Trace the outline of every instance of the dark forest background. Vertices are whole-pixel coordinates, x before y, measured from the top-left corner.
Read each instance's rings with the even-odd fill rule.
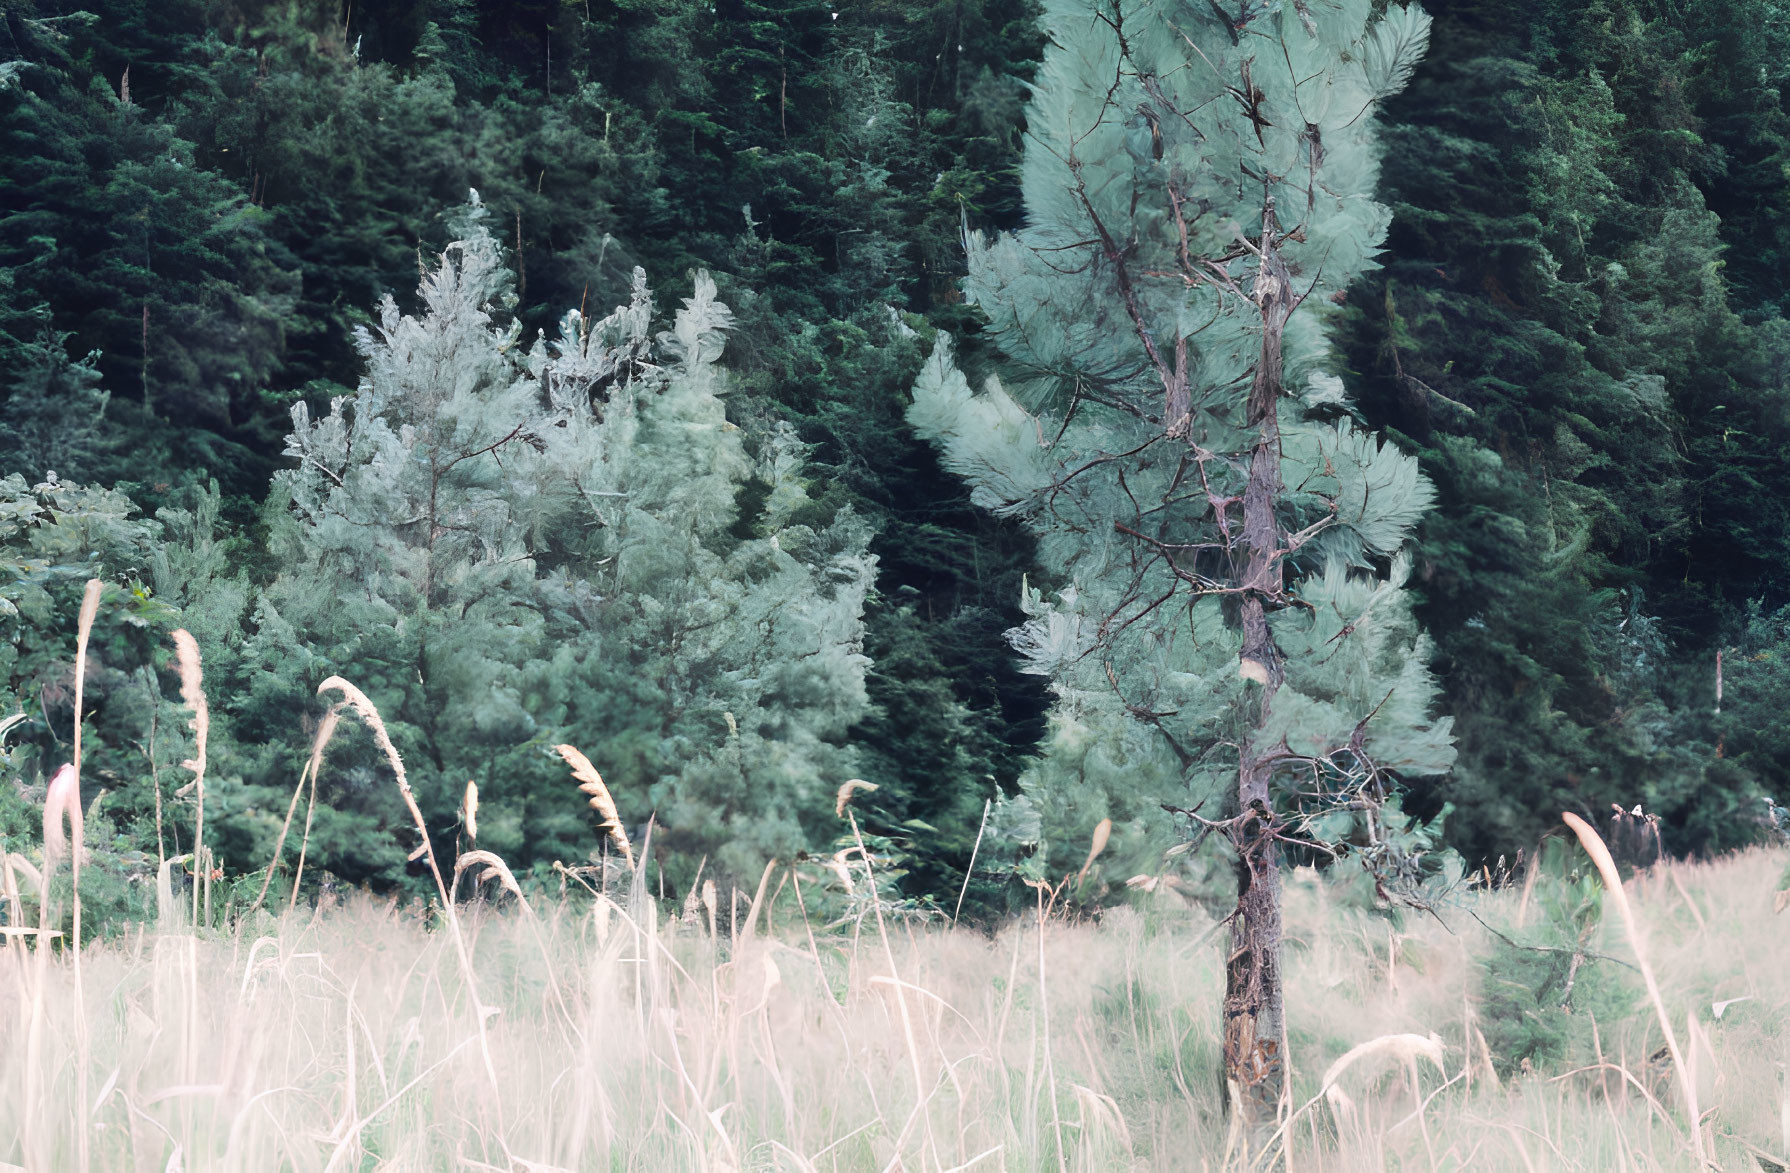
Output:
[[[669,305],[707,268],[734,310],[729,417],[755,436],[786,420],[811,447],[809,496],[870,518],[880,575],[865,617],[871,708],[853,734],[865,776],[882,782],[867,819],[907,860],[909,894],[956,895],[987,799],[1012,786],[1043,731],[1048,695],[1005,644],[1033,558],[1025,533],[978,510],[902,420],[932,330],[950,329],[973,364],[978,317],[958,293],[965,230],[1016,226],[1024,103],[1041,39],[1026,0],[609,0],[272,2],[0,0],[0,477],[0,535],[14,587],[4,671],[27,721],[9,735],[9,762],[21,772],[48,762],[61,738],[83,559],[104,549],[127,588],[99,639],[173,695],[159,634],[179,622],[228,647],[229,630],[202,631],[210,601],[162,599],[147,587],[162,536],[187,533],[185,575],[252,592],[276,573],[265,503],[297,401],[319,408],[361,378],[351,333],[389,292],[410,310],[420,270],[450,238],[451,212],[476,188],[517,273],[515,314],[529,337],[575,306],[624,303],[637,264]],[[1382,269],[1347,292],[1339,356],[1361,419],[1418,454],[1441,499],[1421,532],[1416,583],[1462,753],[1452,777],[1422,784],[1405,804],[1476,866],[1531,846],[1564,808],[1605,816],[1612,803],[1658,813],[1669,850],[1707,853],[1757,838],[1763,797],[1790,792],[1790,490],[1790,110],[1790,10],[1773,0],[1437,1],[1431,52],[1385,114],[1382,198],[1395,212]],[[210,680],[219,717],[244,744],[290,717],[226,677]],[[67,534],[26,543],[30,503],[51,502]],[[95,720],[128,717],[122,668]],[[241,808],[268,804],[243,750]],[[107,768],[115,786],[134,769],[121,739]]]

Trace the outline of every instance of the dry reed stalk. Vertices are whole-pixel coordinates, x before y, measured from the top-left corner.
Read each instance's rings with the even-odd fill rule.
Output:
[[[1057,1094],[1051,1036],[1045,946],[1048,912],[1044,899],[1048,886],[1040,882],[1032,882],[1037,891],[1038,909],[1038,925],[1039,1013],[1044,1057],[1045,1083],[1050,1099],[1059,1173],[1067,1173],[1067,1156],[1063,1140],[1063,1128]],[[1055,895],[1053,891],[1051,902],[1054,906]]]
[[[209,724],[209,707],[203,688],[201,659],[196,640],[184,629],[178,629],[170,634],[176,650],[182,700],[194,713],[190,726],[194,731],[196,739],[195,756],[180,764],[195,775],[190,787],[196,791],[197,808],[194,847],[195,864],[205,885],[205,919],[209,924],[209,867],[204,842],[204,777],[206,768]],[[200,900],[194,899],[194,913],[196,922],[200,914]]]
[[[82,720],[87,653],[92,625],[95,619],[103,584],[99,579],[89,579],[85,585],[78,619],[75,673],[75,722],[73,742],[73,766],[78,776],[81,764]]]
[[[1322,1100],[1328,1103],[1340,1126],[1345,1119],[1353,1123],[1356,1119],[1354,1102],[1338,1085],[1341,1076],[1359,1061],[1373,1056],[1390,1054],[1411,1066],[1414,1096],[1418,1094],[1415,1081],[1415,1066],[1418,1058],[1426,1059],[1445,1074],[1444,1044],[1437,1035],[1422,1036],[1407,1032],[1377,1037],[1352,1047],[1327,1068],[1320,1082],[1319,1091],[1288,1116],[1267,1139],[1252,1164],[1265,1160],[1284,1139],[1295,1122]]]
[[[318,767],[311,768],[306,816],[301,838],[300,852],[295,868],[292,890],[289,898],[288,911],[295,909],[301,888],[302,874],[307,857],[309,836],[312,828],[317,797],[318,781]]]
[[[339,723],[341,705],[332,705],[327,710],[314,737],[310,756],[300,775],[283,822],[261,889],[248,912],[252,913],[262,905],[282,856],[283,849],[300,795],[304,790],[307,778],[311,779],[313,800],[315,795],[315,780],[324,750],[334,734]],[[297,895],[297,875],[302,874],[304,846],[301,846],[300,862],[295,876],[294,901]],[[307,846],[311,815],[308,809],[305,838]]]
[[[908,1050],[914,1079],[916,1106],[894,1143],[897,1154],[915,1120],[924,1118],[925,1140],[922,1153],[922,1167],[937,1163],[931,1126],[930,1101],[923,1073],[909,1006],[900,979],[900,973],[894,957],[873,875],[871,859],[854,814],[844,800],[850,796],[842,786],[841,809],[849,821],[860,858],[864,862],[869,890],[869,900],[874,911],[886,962],[896,983],[895,990],[904,1037]],[[934,1160],[926,1161],[926,1156],[933,1156]]]
[[[1598,832],[1573,812],[1563,812],[1562,819],[1573,831],[1599,871],[1607,890],[1616,904],[1666,1040],[1690,1118],[1692,1146],[1700,1168],[1708,1168],[1709,1162],[1704,1143],[1696,1090],[1688,1075],[1687,1067],[1656,980],[1642,947],[1639,928],[1613,859]]]
[[[1668,861],[1662,861],[1662,865],[1666,871],[1669,878],[1679,895],[1690,910],[1700,932],[1707,932],[1707,924],[1696,904],[1684,887],[1678,876],[1676,868]],[[1655,835],[1659,834],[1655,829]]]
[[[475,780],[469,779],[467,783],[459,813],[469,840],[475,842],[477,837],[477,813],[479,805],[478,790]]]
[[[860,791],[873,792],[879,789],[879,785],[860,779],[850,779],[839,786],[836,795],[836,817],[844,817],[846,809],[855,794]]]
[[[28,879],[41,901],[43,893],[42,873],[25,857],[17,853],[0,852],[0,898],[9,908],[6,941],[8,947],[24,948],[23,936],[29,931],[23,928],[24,910],[19,882],[21,874]]]
[[[953,927],[958,923],[962,904],[967,893],[967,888],[973,876],[975,864],[993,799],[985,799],[985,804],[978,829],[978,833],[972,848],[972,853],[968,863],[958,899],[952,917]]]
[[[46,1024],[44,998],[48,980],[48,950],[53,934],[49,928],[50,883],[59,857],[66,851],[70,857],[74,904],[74,983],[76,998],[76,1031],[77,1105],[87,1104],[87,1035],[82,988],[80,940],[81,929],[79,879],[80,862],[83,852],[83,814],[80,802],[78,773],[74,764],[65,764],[57,770],[47,789],[43,817],[44,863],[40,893],[36,956],[36,973],[27,1043],[27,1072],[34,1074],[41,1070],[42,1034]],[[88,1168],[88,1129],[83,1125],[77,1129],[77,1155],[80,1169]],[[33,1112],[33,1097],[28,1090],[27,1117]],[[77,700],[77,736],[80,706]],[[38,1082],[28,1076],[27,1085]]]
[[[82,908],[79,889],[80,848],[79,843],[79,820],[80,814],[79,781],[82,762],[82,733],[84,710],[84,686],[90,637],[104,583],[97,579],[89,579],[84,586],[82,603],[78,614],[73,745],[73,807],[77,838],[72,867],[74,959],[77,987],[79,983]],[[46,878],[50,869],[46,855]]]
[[[1529,859],[1516,918],[1515,925],[1519,930],[1525,927],[1527,911],[1532,893],[1540,871],[1539,864],[1542,848],[1538,846],[1533,856]]]
[[[319,685],[318,692],[339,691],[368,727],[394,771],[396,784],[421,838],[421,846],[412,854],[411,859],[425,858],[441,899],[471,1001],[483,1060],[497,1110],[500,1132],[504,1131],[501,1087],[490,1050],[486,1022],[486,1008],[478,996],[475,976],[463,933],[452,901],[434,853],[426,822],[417,804],[403,763],[376,707],[360,689],[339,676],[331,676]]]
[[[1111,818],[1103,818],[1096,826],[1092,835],[1090,849],[1084,862],[1075,877],[1075,882],[1078,886],[1085,878],[1095,861],[1108,844],[1112,828]]]
[[[171,874],[172,869],[186,864],[192,861],[192,856],[188,854],[164,859],[158,866],[156,883],[158,918],[158,926],[164,930],[169,930],[173,928],[177,919],[175,912],[177,904],[173,891]]]
[[[86,581],[78,616],[72,773],[64,799],[73,834],[71,862],[73,965],[77,1002],[76,1030],[77,1070],[77,1104],[84,1106],[88,1103],[87,1052],[87,1024],[80,993],[82,986],[82,905],[79,884],[82,844],[80,789],[81,749],[87,655],[92,630],[104,584],[97,578]],[[77,1153],[79,1166],[84,1172],[89,1166],[89,1130],[84,1126],[77,1129]],[[51,870],[46,837],[45,878],[47,883]],[[42,965],[44,938],[39,936],[40,979],[43,975]],[[51,804],[46,796],[46,817],[50,814]]]
[[[472,850],[460,854],[455,862],[453,883],[450,891],[457,895],[458,883],[465,872],[476,867],[484,868],[473,880],[474,887],[493,879],[498,880],[502,889],[514,895],[527,916],[532,919],[535,915],[507,864],[495,853],[483,850]]]
[[[425,858],[444,905],[451,908],[447,889],[435,856],[425,820],[417,804],[408,780],[407,772],[375,705],[358,687],[337,676],[330,676],[318,686],[318,695],[334,690],[342,693],[346,704],[355,709],[374,736],[376,743],[386,757],[394,772],[396,784],[421,838],[421,845],[412,855],[412,859]]]
[[[1790,1157],[1790,1087],[1786,1087],[1782,1095],[1782,1100],[1780,1108],[1780,1123],[1785,1154]]]
[[[603,827],[610,839],[622,849],[630,871],[634,868],[634,855],[620,820],[618,809],[599,773],[583,753],[569,744],[561,744],[553,747],[571,767],[575,778],[580,782],[579,790],[589,797],[589,805],[603,818]]]
[[[768,861],[761,875],[761,879],[749,906],[743,931],[740,936],[741,942],[749,942],[754,938],[761,907],[764,901],[770,876],[778,861],[773,859]]]

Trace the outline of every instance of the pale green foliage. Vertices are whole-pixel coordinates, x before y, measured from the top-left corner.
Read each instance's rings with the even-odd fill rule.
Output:
[[[1256,6],[1240,30],[1206,3],[1052,0],[1044,16],[1051,37],[1029,112],[1024,174],[1028,227],[992,240],[972,235],[966,292],[986,313],[1007,374],[974,393],[942,337],[917,383],[910,421],[988,509],[1022,517],[1037,531],[1046,571],[1067,587],[1050,600],[1033,590],[1014,640],[1031,671],[1051,677],[1058,699],[1044,758],[1024,781],[1052,867],[1076,863],[1095,819],[1115,819],[1112,853],[1127,869],[1170,840],[1162,804],[1187,805],[1234,789],[1239,741],[1286,745],[1305,760],[1285,767],[1290,809],[1310,814],[1385,771],[1444,772],[1453,759],[1448,720],[1431,719],[1430,647],[1411,617],[1402,546],[1434,496],[1412,458],[1351,425],[1323,336],[1332,298],[1371,265],[1389,216],[1376,201],[1375,103],[1403,85],[1427,40],[1428,17],[1396,6],[1371,21],[1368,0]],[[1280,515],[1292,605],[1270,617],[1287,669],[1267,728],[1252,732],[1258,688],[1239,675],[1228,543],[1236,539],[1254,429],[1245,428],[1244,404],[1260,346],[1261,317],[1249,299],[1267,197],[1272,199],[1300,304],[1284,333],[1286,397],[1280,403],[1283,492]],[[1188,440],[1166,436],[1163,385],[1124,301],[1127,279],[1141,326],[1171,365],[1177,336],[1187,340],[1191,419]]]
[[[286,569],[262,601],[259,658],[271,677],[290,680],[295,657],[307,682],[333,671],[360,682],[382,711],[439,812],[450,808],[467,776],[478,778],[483,798],[481,846],[545,857],[592,848],[576,792],[545,748],[558,740],[579,744],[605,774],[627,823],[659,814],[658,840],[753,879],[762,860],[831,841],[831,792],[851,769],[842,734],[866,707],[860,614],[874,571],[865,524],[847,512],[817,520],[801,481],[803,448],[787,430],[772,433],[756,454],[726,417],[721,357],[732,316],[705,273],[667,331],[656,334],[644,274],[636,270],[632,301],[597,322],[568,314],[556,338],[521,347],[516,327],[497,324],[509,279],[475,202],[464,234],[421,285],[424,313],[404,316],[388,299],[377,330],[359,339],[369,369],[357,392],[314,420],[299,406],[287,452],[301,463],[278,481],[290,507],[275,540]],[[756,479],[771,490],[758,516],[740,517],[740,491]]]
[[[0,761],[13,785],[39,783],[72,756],[78,616],[86,582],[95,578],[105,584],[89,639],[83,701],[83,774],[89,794],[108,788],[107,810],[123,826],[146,816],[154,800],[144,768],[147,761],[170,769],[191,752],[176,705],[163,696],[154,666],[166,653],[168,632],[186,619],[144,584],[170,536],[163,524],[138,516],[137,506],[121,491],[50,479],[33,485],[17,474],[0,478],[0,718],[21,717],[0,739]],[[94,831],[99,871],[121,864],[101,832]],[[21,827],[35,843],[42,810],[35,804]],[[0,810],[0,836],[6,835],[9,816]]]
[[[137,517],[137,506],[122,492],[52,480],[34,484],[14,473],[0,479],[0,681],[6,692],[4,715],[44,704],[32,691],[41,689],[51,667],[60,672],[73,636],[63,629],[73,612],[68,605],[88,578],[127,582],[149,564],[161,529],[155,522]]]

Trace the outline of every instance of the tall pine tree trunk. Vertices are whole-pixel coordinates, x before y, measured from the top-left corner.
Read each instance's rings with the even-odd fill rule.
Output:
[[[1281,954],[1281,890],[1271,788],[1272,775],[1280,755],[1261,741],[1284,670],[1268,624],[1268,611],[1284,603],[1283,540],[1275,512],[1283,492],[1278,407],[1283,382],[1282,341],[1285,324],[1299,301],[1279,249],[1272,196],[1266,202],[1258,268],[1252,293],[1262,318],[1260,351],[1247,408],[1247,422],[1258,430],[1243,498],[1242,540],[1234,550],[1241,570],[1242,673],[1262,688],[1255,725],[1240,754],[1236,812],[1229,834],[1237,855],[1238,903],[1232,919],[1226,973],[1223,1058],[1226,1078],[1239,1098],[1239,1109],[1248,1123],[1261,1124],[1276,1118],[1285,1094],[1285,1033]]]

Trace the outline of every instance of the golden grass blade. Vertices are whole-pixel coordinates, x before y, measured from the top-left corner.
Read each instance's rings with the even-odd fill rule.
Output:
[[[589,797],[589,805],[603,818],[603,828],[611,839],[623,852],[630,870],[634,869],[634,854],[621,823],[617,807],[601,776],[586,756],[575,747],[568,744],[561,744],[553,747],[571,767],[574,776],[580,783],[579,789]]]
[[[168,930],[185,917],[179,915],[176,896],[173,891],[171,873],[174,868],[193,861],[191,853],[166,859],[158,867],[156,884],[157,896],[158,924]]]
[[[741,936],[741,941],[751,941],[755,935],[761,908],[764,902],[769,879],[778,862],[774,859],[767,862],[758,885],[749,906],[744,927]]]
[[[44,873],[52,871],[57,860],[68,850],[72,839],[74,855],[77,861],[82,849],[83,814],[79,800],[78,772],[73,764],[64,764],[54,774],[47,788],[43,816]]]
[[[209,707],[203,688],[201,657],[196,641],[186,629],[178,629],[170,634],[176,649],[182,699],[194,714],[190,727],[194,730],[196,739],[195,756],[180,764],[194,774],[193,786],[196,791],[197,806],[194,844],[195,866],[205,870],[204,820],[205,806],[204,778],[206,769],[209,722]],[[194,901],[195,918],[200,914],[200,902]],[[209,907],[204,910],[208,919]]]
[[[426,822],[414,797],[403,762],[374,704],[359,688],[339,676],[331,676],[319,685],[318,694],[338,690],[370,729],[393,769],[397,786],[422,840],[422,848],[442,902],[469,995],[474,1005],[474,1015],[484,1066],[496,1102],[501,1128],[502,1114],[501,1086],[490,1048],[483,1003],[479,999],[471,960],[452,899],[435,856]]]
[[[404,765],[374,704],[359,688],[338,676],[330,676],[318,686],[319,695],[332,690],[341,692],[347,704],[353,707],[374,735],[376,742],[393,768],[397,786],[421,838],[427,862],[445,907],[451,907],[448,891],[435,856],[425,820],[416,802]]]
[[[82,759],[82,725],[87,654],[91,631],[104,583],[97,579],[89,579],[85,585],[78,618],[75,675],[75,721],[73,743],[73,765],[78,777]]]
[[[251,914],[262,905],[281,859],[284,844],[308,776],[312,782],[312,793],[314,801],[316,773],[319,769],[323,753],[339,725],[341,705],[334,705],[327,710],[314,737],[311,755],[301,772],[282,824],[261,889],[249,910]],[[311,813],[307,811],[305,840],[307,844]],[[304,849],[302,845],[298,872],[302,872]],[[295,886],[294,901],[298,894]]]
[[[1397,1033],[1374,1038],[1352,1047],[1327,1068],[1316,1093],[1289,1116],[1263,1144],[1250,1164],[1255,1167],[1268,1160],[1296,1122],[1322,1100],[1327,1102],[1339,1123],[1354,1116],[1354,1102],[1337,1083],[1345,1072],[1359,1062],[1370,1057],[1389,1055],[1402,1062],[1414,1065],[1417,1059],[1423,1058],[1445,1073],[1445,1049],[1442,1040],[1433,1033],[1427,1036],[1410,1033]],[[1239,1113],[1239,1106],[1233,1102],[1233,1114]],[[1233,1083],[1230,1090],[1235,1097],[1236,1089]]]
[[[955,927],[960,917],[961,910],[970,882],[974,875],[977,857],[992,805],[992,797],[986,800],[970,858],[965,870],[964,877],[952,917],[952,923]]]
[[[860,791],[873,792],[879,789],[878,785],[861,779],[849,779],[838,788],[836,796],[836,816],[843,818],[847,807],[855,793]]]
[[[1345,1071],[1356,1063],[1371,1056],[1390,1055],[1403,1062],[1411,1062],[1418,1058],[1425,1058],[1440,1071],[1445,1070],[1444,1048],[1440,1038],[1434,1034],[1426,1036],[1406,1033],[1383,1036],[1358,1044],[1332,1063],[1321,1080],[1321,1094],[1330,1104],[1339,1117],[1352,1112],[1354,1104],[1337,1083]]]
[[[459,814],[470,841],[477,841],[477,813],[479,805],[478,790],[475,780],[469,779],[467,783]]]
[[[80,869],[83,852],[83,812],[81,807],[78,768],[67,763],[56,772],[46,792],[44,815],[44,858],[37,951],[37,980],[33,999],[31,1041],[34,1060],[40,1040],[39,1032],[45,1013],[41,1000],[47,980],[47,952],[50,937],[48,913],[51,903],[48,887],[57,856],[65,848],[69,849],[73,895],[73,980],[78,997],[82,986]],[[75,1021],[78,1104],[87,1103],[87,1028],[85,1015],[78,1015]],[[77,1131],[77,1160],[80,1170],[88,1169],[88,1134],[84,1128]],[[77,739],[79,731],[80,703],[77,699]],[[68,838],[64,839],[63,821],[68,823]],[[84,662],[84,639],[79,660]],[[84,606],[83,616],[91,620]]]
[[[75,828],[75,850],[71,858],[71,881],[73,888],[73,934],[74,958],[77,980],[80,968],[82,907],[79,886],[79,873],[81,860],[79,779],[82,762],[82,729],[84,713],[84,690],[89,642],[103,588],[101,579],[89,579],[84,586],[82,602],[78,616],[73,747],[73,824]],[[81,1142],[84,1162],[86,1140],[84,1133]]]
[[[1087,856],[1076,877],[1076,882],[1079,883],[1085,878],[1095,861],[1108,844],[1112,828],[1111,818],[1103,818],[1096,826],[1091,838],[1091,845]]]
[[[1575,813],[1563,812],[1562,819],[1573,831],[1597,868],[1611,897],[1615,902],[1663,1032],[1685,1101],[1691,1124],[1691,1141],[1700,1169],[1708,1165],[1695,1084],[1690,1078],[1684,1055],[1679,1045],[1659,987],[1643,950],[1638,926],[1614,861],[1599,833]]]
[[[8,853],[3,857],[6,871],[6,882],[10,894],[17,895],[17,878],[22,876],[29,880],[32,890],[41,894],[43,886],[42,874],[27,857],[16,853]],[[14,924],[19,920],[16,916]]]
[[[453,889],[456,893],[461,876],[468,870],[479,866],[487,869],[474,879],[476,884],[491,878],[498,879],[502,888],[514,895],[529,917],[534,915],[517,881],[505,862],[494,853],[482,850],[474,850],[460,854],[455,863]]]

